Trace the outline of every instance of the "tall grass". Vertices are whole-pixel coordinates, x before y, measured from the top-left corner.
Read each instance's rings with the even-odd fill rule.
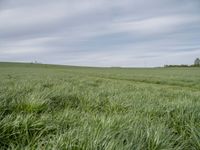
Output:
[[[200,149],[200,74],[199,68],[181,68],[133,69],[126,69],[114,68],[106,69],[56,66],[25,64],[0,64],[0,149],[63,149],[80,150],[84,149],[95,150],[109,150],[124,149],[149,150],[172,149],[179,150]]]

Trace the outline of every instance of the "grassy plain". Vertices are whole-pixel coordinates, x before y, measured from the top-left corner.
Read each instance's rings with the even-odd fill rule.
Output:
[[[181,150],[193,150],[200,149],[200,68],[136,68],[100,68],[78,67],[32,64],[0,63],[0,149],[46,149],[95,150],[158,150],[162,149]]]

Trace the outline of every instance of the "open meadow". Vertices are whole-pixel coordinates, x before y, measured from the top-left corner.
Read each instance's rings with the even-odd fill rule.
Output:
[[[195,150],[200,149],[200,68],[196,67],[180,68],[103,68],[78,67],[34,64],[6,63],[0,63],[0,149],[46,149],[93,150],[159,150],[163,149],[180,150]]]

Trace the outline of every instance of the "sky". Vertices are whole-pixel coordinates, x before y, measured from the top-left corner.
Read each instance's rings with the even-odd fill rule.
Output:
[[[0,61],[23,62],[31,62],[36,61],[49,64],[62,64],[66,65],[116,67],[151,67],[162,66],[165,64],[192,64],[197,57],[200,57],[200,0],[56,0],[0,0]]]

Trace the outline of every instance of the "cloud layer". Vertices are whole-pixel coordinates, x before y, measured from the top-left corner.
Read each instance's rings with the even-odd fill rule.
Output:
[[[143,0],[61,0],[57,1],[51,0],[0,0],[0,61],[26,61],[30,62],[36,60],[45,63],[63,64],[72,65],[103,66],[119,66],[138,67],[161,66],[165,64],[191,64],[196,57],[200,57],[200,1],[198,0]]]

